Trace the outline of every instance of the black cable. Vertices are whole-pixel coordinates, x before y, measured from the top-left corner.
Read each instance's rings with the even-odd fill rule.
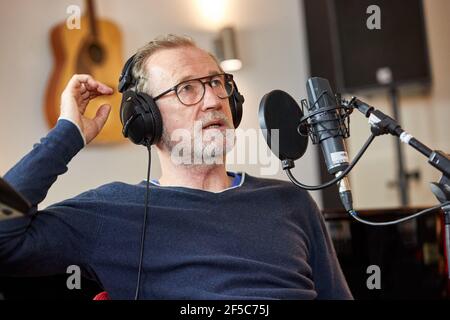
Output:
[[[296,185],[301,188],[308,190],[318,190],[323,189],[332,185],[336,183],[345,177],[356,164],[365,152],[369,146],[373,141],[376,136],[372,133],[363,146],[355,157],[350,165],[337,177],[328,182],[321,185],[315,186],[311,186],[303,184],[296,180],[289,168],[285,169],[290,180]]]
[[[450,200],[430,208],[421,211],[409,216],[395,220],[391,221],[383,222],[374,222],[365,220],[359,217],[358,216],[357,212],[353,210],[349,211],[350,215],[356,220],[362,223],[373,226],[383,226],[392,225],[407,221],[429,212],[435,211],[435,210],[447,205],[450,204]]]
[[[134,300],[138,300],[139,299],[140,287],[142,268],[144,249],[145,238],[147,221],[148,202],[149,190],[150,173],[151,163],[151,146],[148,142],[146,145],[148,150],[148,165],[146,185],[145,204],[145,205],[142,230],[141,239],[141,245],[139,263],[138,274],[136,288],[135,296]]]

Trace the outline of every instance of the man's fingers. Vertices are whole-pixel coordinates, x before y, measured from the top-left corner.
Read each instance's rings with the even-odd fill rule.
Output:
[[[92,120],[83,116],[90,100],[102,95],[109,95],[113,93],[113,89],[100,82],[95,80],[92,76],[85,74],[76,74],[69,81],[61,96],[61,115],[65,116],[77,123],[82,130],[88,144],[96,136],[104,126],[111,111],[111,106],[107,104],[102,105],[97,109],[95,117]]]
[[[85,92],[81,94],[82,99],[84,100],[89,99],[89,98],[91,94],[89,91],[85,91]]]
[[[69,82],[68,87],[75,91],[79,90],[80,94],[84,94],[86,90],[89,92],[96,92],[100,94],[113,94],[113,89],[102,83],[94,79],[91,75],[85,74],[75,74]]]
[[[105,124],[111,110],[111,106],[108,104],[103,104],[103,105],[99,107],[93,120],[96,124],[98,129],[101,130]]]
[[[79,88],[90,80],[91,81],[95,81],[92,77],[91,75],[85,74],[74,74],[70,80],[68,84],[68,87],[75,88]]]
[[[88,78],[87,82],[84,83],[84,84],[88,91],[95,93],[107,95],[113,93],[113,89],[102,83],[91,78]]]
[[[97,92],[102,93],[100,94],[108,95],[112,94],[114,90],[108,86],[102,83],[98,82]]]

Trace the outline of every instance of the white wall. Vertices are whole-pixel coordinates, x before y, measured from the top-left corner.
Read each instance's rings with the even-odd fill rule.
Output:
[[[297,98],[306,96],[304,90],[307,73],[307,61],[304,31],[300,1],[294,0],[235,0],[225,1],[224,16],[222,24],[215,24],[201,15],[194,0],[135,0],[129,1],[117,0],[97,1],[97,11],[100,16],[109,18],[116,22],[122,30],[124,44],[123,53],[126,58],[138,48],[157,35],[168,33],[186,34],[194,37],[199,45],[211,51],[213,39],[218,28],[226,24],[234,25],[238,33],[238,46],[245,68],[234,74],[240,89],[246,98],[241,129],[258,128],[257,113],[260,99],[267,92],[277,88],[285,90]],[[64,1],[46,0],[17,0],[2,6],[0,17],[0,41],[2,45],[0,53],[0,96],[2,100],[0,107],[0,174],[2,175],[30,150],[33,144],[48,132],[42,109],[45,87],[52,68],[52,59],[49,41],[49,29],[54,25],[65,20],[67,6],[74,4],[82,5],[82,1],[68,0]],[[93,145],[86,148],[73,159],[66,174],[60,177],[51,189],[41,208],[102,184],[117,180],[135,184],[145,178],[147,157],[145,148],[129,144],[103,147]],[[297,165],[295,172],[299,179],[312,184],[318,182],[315,156],[310,149]],[[245,165],[231,168],[243,170],[256,175],[260,174],[259,165]],[[159,177],[159,166],[154,154],[152,177]],[[282,171],[274,177],[288,180]],[[318,193],[313,193],[314,198],[318,199]]]

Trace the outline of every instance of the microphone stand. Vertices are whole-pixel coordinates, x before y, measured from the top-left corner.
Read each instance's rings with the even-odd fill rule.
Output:
[[[397,169],[397,188],[400,195],[401,203],[404,207],[409,204],[409,182],[408,175],[405,169],[405,159],[404,155],[403,148],[400,141],[396,139]],[[392,85],[389,90],[391,101],[394,120],[395,119],[400,122],[399,110],[398,95],[398,91],[396,87]]]
[[[342,106],[349,108],[355,108],[369,118],[372,133],[376,136],[388,133],[397,137],[404,143],[409,145],[428,158],[428,163],[441,172],[442,176],[439,182],[431,182],[431,190],[441,204],[441,208],[444,214],[445,242],[445,250],[447,266],[447,278],[448,288],[450,288],[450,206],[449,202],[450,198],[450,157],[442,151],[436,150],[432,150],[411,135],[404,131],[396,121],[382,112],[354,97],[348,102],[342,99]]]

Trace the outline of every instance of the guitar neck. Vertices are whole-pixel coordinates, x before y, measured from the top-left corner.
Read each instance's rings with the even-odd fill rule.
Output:
[[[95,39],[98,37],[98,33],[96,21],[96,16],[94,0],[85,0],[86,5],[86,9],[89,22],[89,29],[92,37]]]

